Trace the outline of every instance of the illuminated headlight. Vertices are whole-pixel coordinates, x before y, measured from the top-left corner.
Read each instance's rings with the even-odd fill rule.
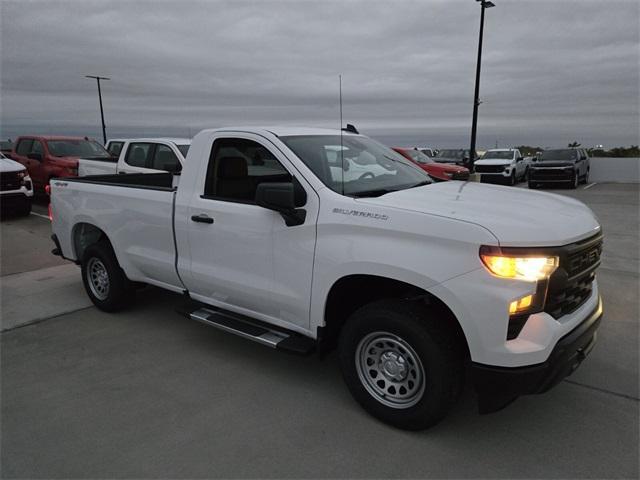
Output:
[[[490,247],[481,247],[480,254],[481,259],[485,267],[493,274],[499,277],[504,278],[531,281],[535,281],[547,279],[551,276],[558,266],[560,259],[556,256],[540,256],[536,255],[528,256],[512,256],[501,254],[496,254],[494,248]]]

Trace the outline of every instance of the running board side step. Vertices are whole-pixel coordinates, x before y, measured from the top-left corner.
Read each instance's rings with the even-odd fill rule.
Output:
[[[188,314],[191,319],[216,328],[256,342],[269,347],[294,353],[304,355],[311,353],[315,348],[315,341],[311,338],[300,335],[296,333],[273,329],[244,317],[237,316],[233,314],[207,308],[200,308]]]

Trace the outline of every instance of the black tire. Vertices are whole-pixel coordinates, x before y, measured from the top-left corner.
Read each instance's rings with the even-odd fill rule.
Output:
[[[587,169],[585,174],[583,178],[583,182],[584,184],[588,184],[589,182],[589,173],[590,173],[589,169]]]
[[[509,185],[512,186],[516,185],[516,174],[514,169],[511,174],[509,179],[508,182]]]
[[[95,306],[104,311],[113,312],[123,309],[133,301],[135,289],[122,270],[109,243],[102,241],[87,248],[83,256],[81,265],[83,284],[88,295]],[[106,277],[106,289],[103,282]]]
[[[528,188],[531,189],[537,189],[539,185],[529,180],[528,183]]]
[[[382,300],[363,306],[350,316],[341,333],[339,348],[343,377],[353,397],[370,414],[388,424],[407,430],[422,430],[434,425],[444,418],[457,399],[462,389],[464,377],[465,351],[446,318],[436,318],[436,314],[418,302],[395,300]],[[401,362],[385,362],[383,356],[402,351],[403,346],[406,359]],[[401,384],[390,378],[388,367],[405,377],[398,381],[407,384],[403,392]],[[372,371],[377,368],[381,370],[374,377]],[[376,389],[383,389],[384,395],[378,395]],[[407,398],[393,398],[396,396],[407,395]],[[377,363],[371,359],[377,355]],[[415,356],[419,361],[410,361]],[[417,380],[411,385],[411,379]]]
[[[570,184],[570,188],[573,189],[577,189],[578,186],[580,182],[579,179],[579,175],[578,171],[575,171]]]
[[[522,180],[524,182],[528,182],[529,174],[529,167],[525,168],[525,171],[523,175]]]
[[[18,210],[18,215],[23,216],[28,216],[31,212],[32,208],[32,204],[31,200],[26,200],[20,207],[19,212]]]

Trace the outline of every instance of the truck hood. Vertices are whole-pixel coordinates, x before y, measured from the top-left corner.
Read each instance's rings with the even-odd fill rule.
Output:
[[[513,160],[505,159],[483,159],[475,162],[473,163],[476,165],[485,165],[489,166],[490,165],[494,166],[498,165],[503,166],[501,165],[507,166],[512,164]]]
[[[600,225],[592,211],[584,204],[569,197],[542,192],[534,192],[524,189],[482,184],[474,182],[451,181],[390,193],[376,198],[360,198],[356,201],[374,206],[395,208],[444,217],[476,224],[490,231],[498,240],[501,246],[557,246],[567,244],[591,236],[600,230]]]
[[[7,158],[0,158],[0,172],[7,173],[12,172],[16,172],[25,170],[24,166],[18,162]]]

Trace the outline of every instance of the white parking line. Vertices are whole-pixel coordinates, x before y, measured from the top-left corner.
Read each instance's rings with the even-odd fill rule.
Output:
[[[43,218],[49,220],[49,219],[48,215],[45,215],[33,212],[30,212],[30,214],[35,216]]]
[[[584,190],[588,189],[592,187],[598,183],[596,182],[594,182],[584,186],[583,189]]]

